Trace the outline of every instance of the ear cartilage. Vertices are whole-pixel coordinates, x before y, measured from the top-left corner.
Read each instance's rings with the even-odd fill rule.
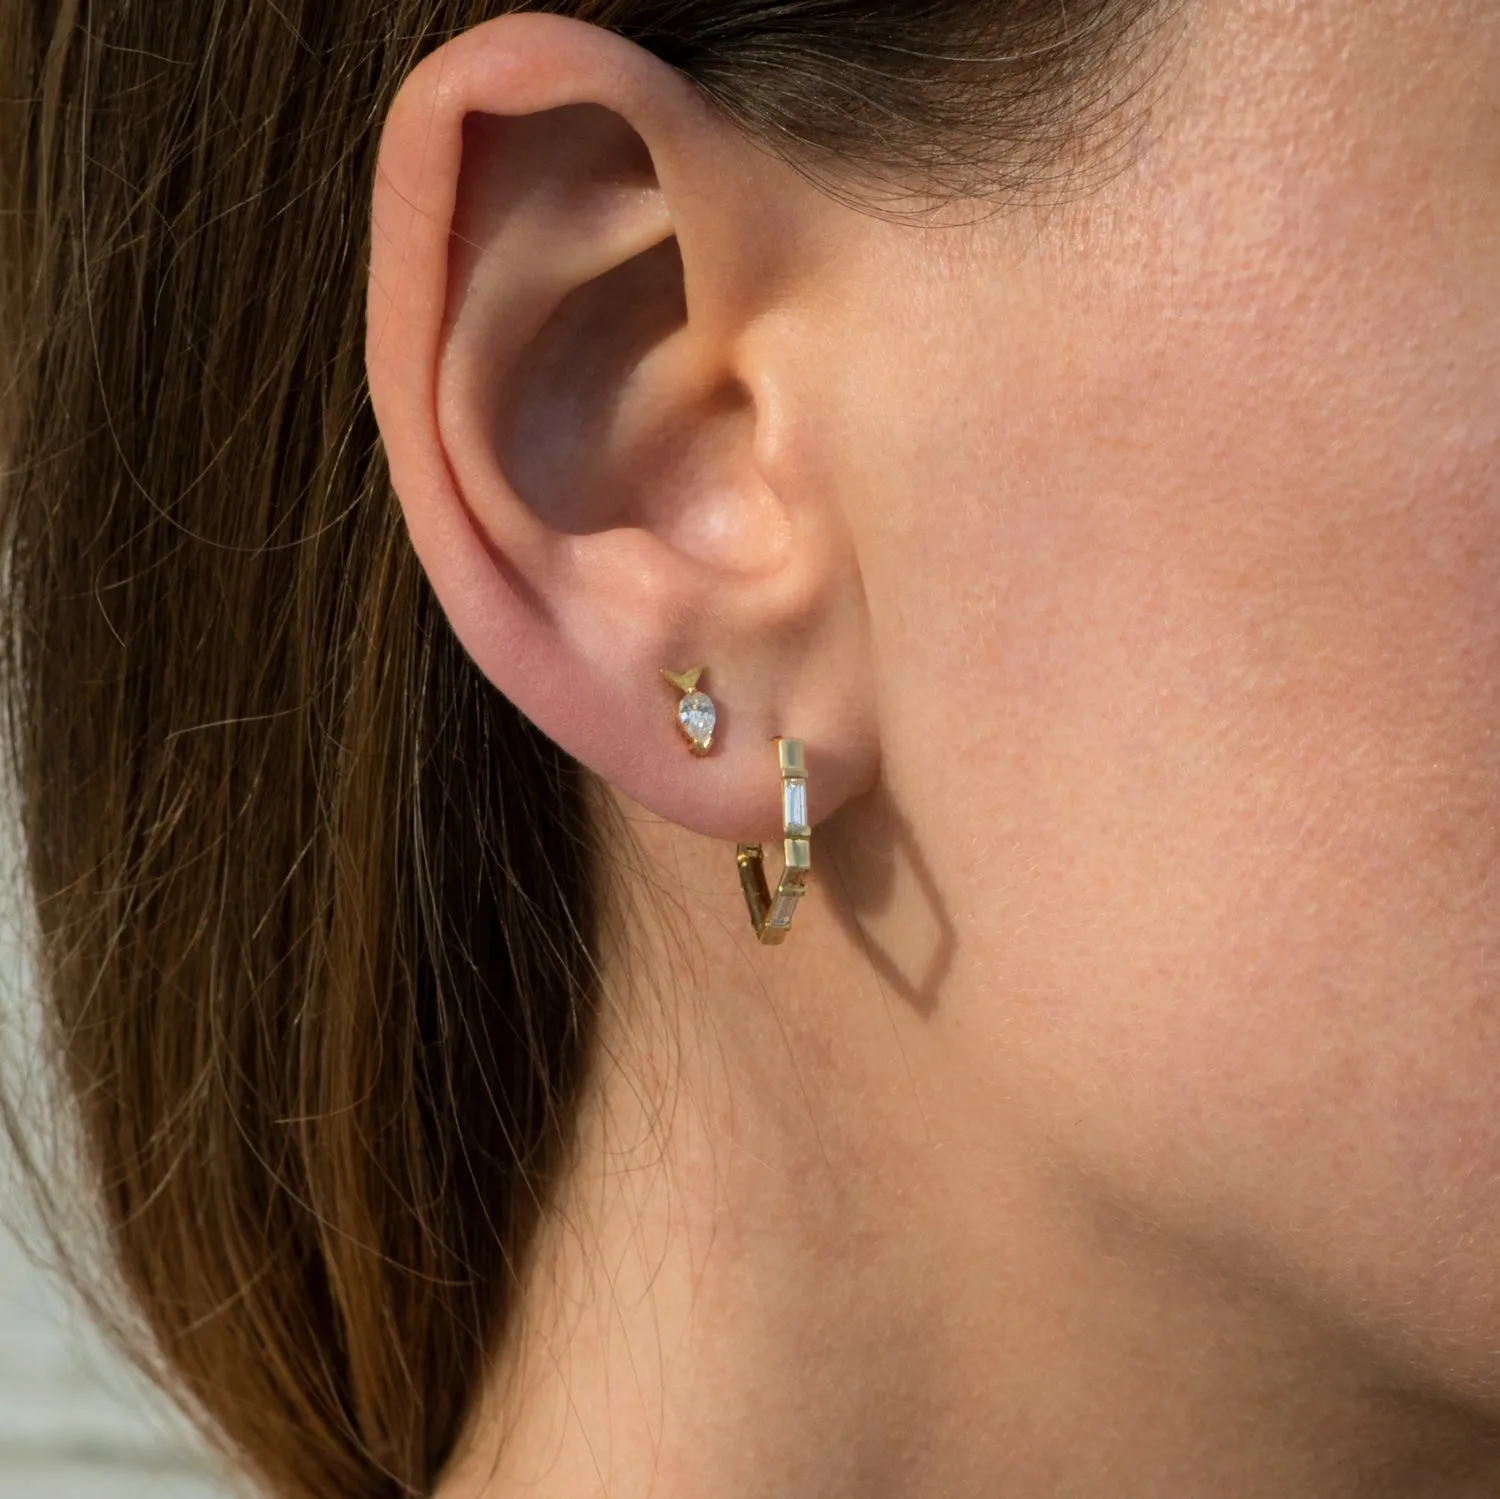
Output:
[[[700,756],[707,755],[712,748],[717,719],[716,708],[711,696],[698,690],[697,684],[706,667],[696,667],[684,673],[675,673],[665,669],[660,670],[662,678],[683,694],[677,706],[676,718],[679,727],[693,753]]]
[[[803,743],[798,739],[776,738],[781,777],[784,833],[784,868],[773,897],[766,880],[762,845],[741,843],[736,848],[741,884],[757,939],[764,945],[776,945],[786,941],[798,901],[804,893],[810,871],[810,830],[807,795],[807,775]]]

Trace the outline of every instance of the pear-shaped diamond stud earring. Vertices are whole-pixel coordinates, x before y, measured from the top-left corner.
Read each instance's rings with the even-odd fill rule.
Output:
[[[701,756],[710,753],[717,719],[715,703],[707,694],[698,690],[698,682],[706,668],[698,667],[681,674],[661,669],[662,678],[683,694],[677,706],[677,722],[693,753]]]

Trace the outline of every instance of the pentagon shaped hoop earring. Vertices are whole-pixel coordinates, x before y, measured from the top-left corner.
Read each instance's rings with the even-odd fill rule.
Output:
[[[741,843],[737,847],[737,862],[743,891],[756,936],[763,945],[778,945],[786,940],[797,905],[806,888],[810,870],[810,830],[807,795],[807,779],[803,745],[799,739],[777,737],[776,743],[782,786],[784,867],[773,897],[767,883],[762,845]]]

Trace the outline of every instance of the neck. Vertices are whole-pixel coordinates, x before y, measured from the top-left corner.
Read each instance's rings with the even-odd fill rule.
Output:
[[[1495,1492],[1496,1452],[1481,1422],[1402,1388],[1307,1305],[1212,1246],[1178,1242],[1118,1206],[952,1065],[962,1046],[964,1003],[955,977],[934,1010],[891,957],[913,934],[890,924],[922,901],[866,902],[852,880],[826,876],[803,903],[787,946],[767,951],[751,943],[725,848],[631,816],[639,866],[680,871],[683,903],[613,901],[605,930],[600,1045],[567,1192],[540,1242],[524,1311],[439,1498],[718,1499],[964,1499],[1176,1495],[1458,1498]],[[848,828],[820,836],[825,874],[851,869]]]

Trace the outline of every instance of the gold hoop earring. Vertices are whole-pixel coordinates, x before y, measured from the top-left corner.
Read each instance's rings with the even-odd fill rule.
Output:
[[[802,741],[796,739],[776,738],[782,785],[785,863],[773,900],[764,871],[763,848],[760,844],[737,844],[737,860],[741,884],[757,939],[764,945],[778,945],[786,940],[798,901],[804,893],[810,871],[810,826],[808,818],[807,777]]]

